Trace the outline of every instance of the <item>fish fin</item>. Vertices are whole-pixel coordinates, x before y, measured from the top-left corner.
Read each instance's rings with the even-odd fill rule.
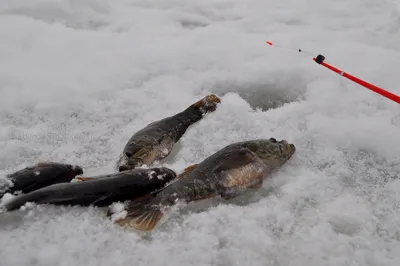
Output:
[[[88,177],[79,176],[78,178],[78,176],[74,178],[75,180],[80,182],[83,181],[87,181],[92,179],[94,178]]]
[[[256,180],[253,184],[250,184],[246,187],[252,189],[257,189],[261,188],[261,187],[263,184],[263,176],[262,174],[258,177],[260,178]]]
[[[125,148],[124,155],[125,156],[129,159],[130,158],[137,153],[143,148],[143,145],[141,145],[135,142],[130,142],[128,146],[128,147]]]
[[[178,175],[176,179],[181,179],[183,178],[195,168],[198,164],[194,164],[190,165],[182,170],[184,171]]]
[[[90,204],[93,205],[94,205],[102,201],[107,199],[113,195],[113,193],[109,193],[109,194],[102,196],[97,199]]]
[[[163,215],[160,205],[158,207],[159,199],[151,195],[147,195],[147,196],[137,200],[130,202],[127,207],[127,214],[125,218],[121,219],[115,221],[115,223],[125,228],[134,229],[144,231],[149,231],[153,230],[161,219]]]
[[[217,104],[221,103],[221,99],[217,96],[215,94],[211,94],[204,97],[200,100],[196,102],[191,105],[192,106],[199,109],[200,110],[204,113],[212,112],[216,110]]]
[[[150,194],[143,195],[133,200],[124,201],[123,204],[126,206],[127,203],[129,207],[129,204],[141,202],[145,202],[150,199],[154,197],[155,196],[151,194],[153,193],[148,193]],[[111,217],[113,214],[111,209],[110,208],[107,212],[107,217]]]
[[[198,164],[194,164],[190,165],[184,169],[184,172],[188,173],[189,172],[193,170]]]
[[[117,169],[121,172],[122,171],[134,169],[143,166],[143,164],[150,165],[156,160],[157,156],[157,152],[154,148],[144,147],[134,153],[131,154],[129,158],[127,155],[127,159],[125,163],[119,163],[119,168]]]
[[[232,169],[239,168],[252,162],[255,160],[254,156],[251,151],[246,148],[241,148],[243,149],[231,151],[231,154],[227,154],[227,158],[215,169],[215,172],[221,172]]]
[[[218,191],[219,193],[219,196],[225,200],[229,200],[239,195],[243,192],[248,189],[258,189],[262,186],[263,182],[262,175],[257,179],[252,182],[251,183],[244,186],[230,187],[223,187],[221,185]]]
[[[264,176],[263,171],[265,166],[255,158],[249,150],[244,149],[231,155],[222,165],[218,167],[215,173],[218,177],[219,181],[217,184],[217,189],[220,196],[227,200],[237,196],[238,195],[249,189],[257,189],[261,187],[263,183],[263,178]]]

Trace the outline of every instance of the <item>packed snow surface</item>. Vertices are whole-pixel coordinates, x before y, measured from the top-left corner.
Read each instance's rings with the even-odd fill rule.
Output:
[[[285,139],[297,146],[297,152],[286,165],[264,182],[263,188],[239,200],[230,202],[199,202],[178,211],[149,235],[124,230],[105,217],[107,210],[99,208],[32,206],[24,211],[3,214],[0,218],[0,266],[56,266],[163,265],[180,266],[195,265],[298,266],[385,265],[396,266],[400,264],[400,112],[399,105],[338,75],[315,63],[312,57],[323,53],[326,62],[400,95],[400,3],[393,0],[287,0],[205,0],[199,1],[159,0],[0,0],[0,176],[44,160],[82,165],[85,176],[112,172],[119,155],[131,135],[149,123],[181,111],[207,94],[216,93],[223,100],[217,110],[189,129],[163,165],[179,172],[190,164],[197,163],[230,143],[257,138]],[[293,51],[265,45],[266,39],[278,45],[293,47]]]

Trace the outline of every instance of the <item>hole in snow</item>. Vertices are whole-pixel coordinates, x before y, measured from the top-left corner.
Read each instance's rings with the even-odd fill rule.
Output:
[[[222,96],[230,92],[238,93],[240,97],[247,101],[253,109],[260,109],[263,111],[280,107],[287,103],[298,101],[303,99],[303,96],[306,90],[306,83],[293,76],[292,78],[283,80],[260,81],[248,82],[227,82],[215,84],[211,90]]]
[[[208,26],[208,24],[202,22],[191,20],[181,20],[180,23],[183,28],[192,29],[193,29],[197,28],[202,27],[200,28]]]

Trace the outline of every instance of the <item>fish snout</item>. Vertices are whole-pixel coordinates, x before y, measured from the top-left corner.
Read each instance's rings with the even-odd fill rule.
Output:
[[[289,144],[289,146],[292,152],[292,156],[295,152],[296,150],[296,148],[294,144]]]
[[[159,168],[161,174],[166,174],[172,177],[173,178],[175,178],[177,176],[176,172],[169,168],[165,167],[160,167],[162,168]]]
[[[120,167],[119,165],[118,171],[120,172],[124,171],[129,170],[129,167],[126,165],[121,165]]]
[[[288,158],[289,158],[295,153],[296,149],[295,145],[291,143],[290,143],[286,140],[283,140],[279,141],[279,146],[280,144],[283,148],[281,151],[283,155],[284,156]]]
[[[159,180],[164,183],[168,182],[176,178],[177,176],[176,172],[169,168],[165,167],[156,167],[158,168],[153,168],[150,170],[157,178],[157,180]]]
[[[289,144],[289,145],[293,151],[294,150],[296,149],[294,144]]]
[[[76,175],[81,175],[83,174],[83,170],[82,167],[81,167],[77,165],[71,165],[72,170],[74,171]]]

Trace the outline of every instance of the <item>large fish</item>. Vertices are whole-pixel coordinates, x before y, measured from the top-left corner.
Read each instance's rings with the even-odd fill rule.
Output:
[[[226,200],[233,198],[250,189],[256,189],[262,186],[264,178],[284,164],[295,152],[295,146],[284,140],[278,142],[274,137],[269,139],[260,139],[240,142],[229,145],[210,156],[200,163],[189,167],[181,174],[181,178],[156,194],[151,195],[145,199],[136,200],[129,203],[126,208],[127,214],[125,218],[117,220],[116,223],[124,227],[148,231],[152,230],[163,216],[163,211],[181,201],[185,203],[196,201],[208,198],[220,197]]]
[[[76,178],[84,181],[79,182],[75,182],[56,184],[39,189],[29,193],[20,195],[7,202],[2,208],[6,211],[11,211],[19,208],[29,201],[38,204],[71,205],[88,206],[90,205],[103,207],[109,205],[114,202],[129,200],[133,200],[163,188],[169,182],[176,178],[176,173],[172,170],[165,167],[159,168],[139,168],[106,175],[102,175],[91,177]]]
[[[216,95],[211,94],[206,96],[202,99],[194,103],[181,112],[174,115],[151,123],[133,135],[126,144],[116,166],[116,170],[121,171],[145,165],[151,165],[154,161],[159,161],[167,157],[171,152],[176,142],[178,142],[190,126],[202,119],[205,114],[216,110],[217,106],[221,101]]]
[[[73,179],[78,175],[82,175],[83,171],[81,167],[76,165],[66,164],[54,162],[40,162],[33,166],[28,167],[7,175],[5,179],[2,180],[2,188],[0,188],[0,198],[3,194],[8,193],[16,194],[18,192],[27,193],[53,184],[70,182]]]

